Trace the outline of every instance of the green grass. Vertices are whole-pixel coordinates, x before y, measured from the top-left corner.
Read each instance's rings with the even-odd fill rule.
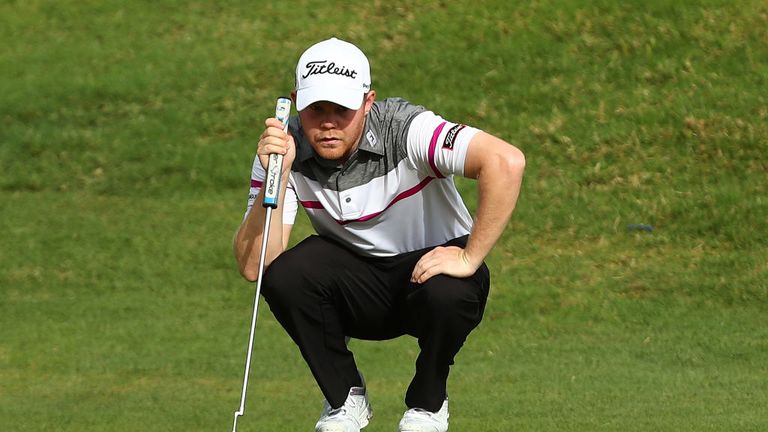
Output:
[[[472,124],[507,139],[524,151],[529,162],[520,203],[506,233],[488,259],[494,281],[485,319],[458,357],[450,382],[452,431],[762,431],[768,424],[768,246],[768,95],[768,6],[762,1],[436,2],[374,1],[352,7],[318,1],[278,2],[257,6],[252,2],[152,2],[134,1],[7,1],[0,6],[0,424],[7,431],[135,431],[226,430],[238,405],[254,287],[238,277],[229,242],[245,207],[247,181],[256,140],[277,96],[291,90],[293,68],[302,48],[331,34],[356,41],[370,56],[378,96],[403,96],[451,119]],[[264,306],[258,327],[249,400],[239,430],[312,430],[322,399],[294,346]],[[367,432],[394,430],[418,349],[409,338],[379,343],[353,341],[353,348],[369,384],[376,415]],[[474,204],[473,183],[458,181],[471,208]],[[293,242],[311,231],[302,216]],[[654,232],[626,230],[636,223],[653,225]]]

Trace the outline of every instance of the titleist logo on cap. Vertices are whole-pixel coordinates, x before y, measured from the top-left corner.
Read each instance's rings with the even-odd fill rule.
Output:
[[[326,59],[321,61],[314,61],[306,63],[306,68],[308,69],[307,73],[301,76],[302,80],[312,75],[329,74],[339,75],[355,79],[358,73],[344,66],[336,66],[335,62],[328,62]]]

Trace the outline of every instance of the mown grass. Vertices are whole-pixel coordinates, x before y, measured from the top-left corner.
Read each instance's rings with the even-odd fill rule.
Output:
[[[5,2],[0,7],[0,422],[7,431],[208,430],[228,428],[238,402],[253,288],[238,277],[229,242],[242,214],[254,144],[277,96],[291,90],[293,66],[301,50],[318,39],[335,35],[356,41],[369,53],[379,97],[400,96],[503,137],[525,151],[528,165],[523,193],[511,225],[488,260],[493,273],[493,290],[484,321],[459,356],[451,379],[452,431],[764,430],[766,426],[768,343],[768,187],[765,155],[768,150],[768,8],[762,1],[689,1],[673,2],[427,2],[375,1],[352,7],[313,1],[259,5],[248,2]],[[320,395],[295,349],[265,307],[258,325],[253,378],[241,430],[311,430],[319,410]],[[370,432],[395,429],[417,348],[411,339],[382,343],[352,342],[369,384],[376,413]],[[473,184],[458,181],[472,207]],[[311,231],[302,217],[294,242]],[[653,232],[628,230],[630,224],[651,224]]]

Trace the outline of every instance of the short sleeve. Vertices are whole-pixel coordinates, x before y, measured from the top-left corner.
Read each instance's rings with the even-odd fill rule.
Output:
[[[479,129],[461,124],[448,121],[430,111],[426,111],[415,117],[409,127],[407,138],[407,151],[409,160],[414,168],[426,175],[439,178],[455,175],[463,176],[464,164],[469,144],[472,138],[478,133]]]

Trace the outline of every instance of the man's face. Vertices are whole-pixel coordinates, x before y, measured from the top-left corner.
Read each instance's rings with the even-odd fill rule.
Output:
[[[352,110],[329,101],[319,101],[309,105],[304,110],[300,111],[299,115],[304,132],[315,152],[323,159],[344,162],[352,155],[357,148],[365,123],[365,117],[375,98],[375,92],[371,91],[365,95],[364,104],[357,110]]]

